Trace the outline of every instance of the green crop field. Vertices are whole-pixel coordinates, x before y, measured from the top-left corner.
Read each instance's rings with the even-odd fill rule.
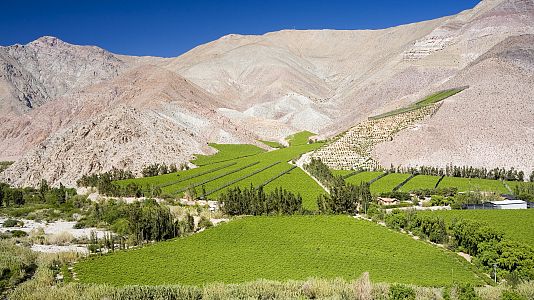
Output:
[[[368,182],[377,177],[383,174],[383,172],[362,172],[350,177],[345,180],[348,184],[349,183],[356,185],[360,185],[363,182]]]
[[[184,179],[193,176],[206,172],[211,170],[218,169],[225,167],[226,171],[234,167],[236,165],[230,165],[234,162],[220,162],[222,163],[217,163],[207,166],[168,174],[150,177],[136,178],[117,181],[114,183],[124,187],[130,183],[136,183],[146,187],[154,186],[158,186]],[[216,174],[214,171],[211,175]]]
[[[510,188],[512,191],[513,193],[514,191],[514,190],[516,186],[528,184],[529,183],[517,181],[506,181],[506,183]]]
[[[357,220],[347,216],[293,216],[289,217],[245,217],[191,236],[159,243],[135,250],[117,252],[112,254],[87,259],[75,265],[74,271],[81,282],[117,285],[138,284],[144,285],[179,284],[201,285],[210,282],[237,283],[251,281],[261,278],[274,280],[307,279],[311,277],[356,279],[364,272],[369,272],[372,279],[377,282],[393,282],[424,285],[449,285],[455,282],[482,284],[481,280],[473,273],[467,263],[455,254],[370,222]]]
[[[317,134],[308,131],[304,131],[302,132],[296,133],[290,136],[286,139],[290,145],[290,146],[303,145],[308,143],[308,138]]]
[[[423,106],[435,103],[441,101],[454,95],[464,90],[464,88],[455,88],[457,89],[452,89],[441,91],[429,96],[418,102],[414,105]]]
[[[349,174],[355,172],[352,170],[331,170],[332,174],[336,176],[345,176]]]
[[[509,238],[527,243],[534,247],[534,210],[530,209],[524,210],[459,210],[445,211],[423,212],[426,214],[431,214],[440,215],[450,222],[452,219],[457,218],[470,219],[482,221],[503,231]]]
[[[434,189],[436,184],[441,176],[419,175],[413,178],[404,185],[400,190],[400,191],[404,192],[408,192],[419,189]]]
[[[261,142],[266,145],[272,148],[283,148],[283,147],[279,142],[271,141],[260,140],[260,142]]]
[[[374,120],[391,116],[407,112],[424,107],[425,106],[436,103],[452,96],[464,90],[466,88],[457,88],[455,89],[451,89],[438,92],[434,94],[430,95],[423,99],[413,104],[406,107],[400,108],[386,113],[371,117],[368,119]]]
[[[219,151],[213,155],[196,155],[196,159],[191,162],[197,166],[201,166],[218,162],[231,160],[236,158],[245,157],[258,154],[266,151],[254,145],[244,144],[208,144]]]
[[[392,192],[395,187],[403,181],[410,177],[410,174],[392,173],[378,180],[371,184],[370,188],[372,194],[376,194],[388,192]]]
[[[302,196],[303,200],[303,208],[310,210],[317,210],[317,197],[322,194],[327,192],[320,186],[300,168],[296,168],[284,176],[277,179],[265,187],[265,191],[269,192],[280,186],[294,193],[298,193]]]
[[[457,187],[459,192],[476,191],[492,191],[500,193],[509,193],[509,192],[501,181],[495,180],[486,179],[470,178],[445,177],[440,183],[438,187]]]
[[[304,153],[312,151],[320,147],[322,143],[307,144],[306,143],[266,152],[254,146],[246,145],[213,145],[219,148],[220,152],[212,156],[201,156],[202,162],[206,164],[194,169],[158,176],[117,181],[116,184],[124,186],[131,182],[136,183],[148,189],[155,186],[161,187],[163,192],[172,195],[181,195],[189,188],[194,187],[198,196],[202,195],[204,192],[209,193],[208,198],[215,199],[229,187],[247,187],[251,185],[257,186],[276,176],[282,172],[292,167],[288,162],[297,158]],[[300,193],[303,198],[303,204],[306,209],[314,209],[316,205],[316,197],[324,191],[316,182],[302,171],[295,169],[289,173],[269,183],[265,188],[267,192],[277,187],[282,187],[295,193]],[[308,133],[300,135],[304,137]]]
[[[2,172],[6,169],[15,162],[9,161],[0,161],[0,173]]]

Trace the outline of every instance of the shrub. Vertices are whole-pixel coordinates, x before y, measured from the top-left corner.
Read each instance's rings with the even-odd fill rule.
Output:
[[[28,236],[28,233],[24,232],[26,231],[18,230],[17,230],[10,231],[11,234],[13,238],[18,238]]]
[[[389,295],[389,299],[392,300],[415,300],[416,296],[416,294],[414,290],[410,287],[402,285],[396,284],[390,287]]]
[[[460,286],[457,288],[457,299],[460,300],[480,300],[473,286],[469,284],[465,284]]]
[[[74,236],[71,233],[64,231],[46,237],[46,244],[63,245],[69,244],[74,240]]]
[[[207,218],[204,216],[202,216],[198,224],[198,227],[201,228],[208,228],[213,227],[213,223]]]
[[[398,230],[403,229],[407,226],[408,222],[406,215],[406,214],[399,210],[396,209],[392,211],[392,213],[386,215],[385,218],[385,222],[388,227]]]
[[[527,300],[527,299],[521,296],[515,292],[511,291],[503,291],[503,292],[500,299],[503,300]]]
[[[22,221],[14,219],[8,219],[3,223],[3,227],[23,227],[24,223]]]

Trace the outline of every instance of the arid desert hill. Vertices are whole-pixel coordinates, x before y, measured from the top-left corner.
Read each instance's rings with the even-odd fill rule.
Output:
[[[190,159],[194,153],[211,153],[206,142],[257,143],[257,139],[280,140],[292,132],[310,130],[325,138],[334,135],[371,116],[404,106],[438,90],[467,85],[469,89],[446,100],[436,115],[414,129],[402,132],[391,141],[377,146],[375,153],[377,160],[386,165],[441,165],[449,163],[491,167],[513,167],[528,171],[534,168],[534,136],[532,76],[532,35],[534,31],[534,0],[484,0],[474,8],[453,16],[380,30],[287,30],[256,36],[230,35],[200,46],[176,58],[136,57],[113,54],[97,47],[71,45],[52,37],[44,37],[26,45],[0,47],[0,160],[18,160],[1,177],[15,184],[36,184],[41,177],[55,183],[73,184],[82,174],[106,171],[115,166],[139,172],[142,165],[156,162],[177,163]]]

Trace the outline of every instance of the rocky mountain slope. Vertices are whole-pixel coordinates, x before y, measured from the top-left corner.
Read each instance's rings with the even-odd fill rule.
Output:
[[[207,146],[207,141],[223,143],[258,143],[255,135],[244,128],[237,126],[229,119],[216,113],[217,100],[177,74],[152,65],[145,65],[124,72],[111,81],[103,82],[48,102],[24,115],[12,118],[0,127],[0,136],[5,142],[1,144],[0,151],[11,156],[26,154],[2,175],[12,184],[37,184],[41,176],[50,181],[73,185],[80,174],[104,172],[115,166],[139,172],[144,165],[157,162],[178,163],[190,160],[195,153],[213,153],[213,149]]]
[[[457,165],[513,167],[517,169],[529,171],[534,169],[534,97],[532,88],[534,84],[534,35],[524,35],[506,39],[481,56],[457,75],[446,83],[450,86],[464,84],[470,85],[469,89],[444,101],[442,108],[431,118],[411,130],[404,131],[397,135],[393,141],[378,145],[375,153],[383,165],[426,165],[443,166],[453,163]]]
[[[529,34],[534,34],[534,0],[484,0],[474,8],[453,16],[381,30],[286,30],[258,36],[230,35],[200,46],[177,58],[133,57],[113,54],[96,47],[70,45],[55,38],[45,37],[26,45],[0,47],[0,160],[13,159],[19,160],[1,176],[16,184],[33,184],[40,173],[46,180],[71,184],[83,173],[104,171],[116,166],[138,171],[142,164],[156,162],[184,162],[194,153],[209,153],[214,150],[206,146],[206,142],[236,142],[257,143],[256,139],[279,140],[295,131],[309,130],[328,138],[347,129],[371,116],[405,106],[439,90],[468,85],[469,89],[444,101],[439,111],[415,130],[402,131],[389,142],[378,144],[373,154],[376,160],[385,165],[442,165],[448,163],[495,167],[514,167],[529,171],[532,167],[533,130],[532,115],[532,59]],[[84,136],[85,128],[91,128],[90,133]],[[133,138],[114,145],[128,136]],[[119,122],[125,126],[114,129]],[[152,149],[143,151],[150,144]]]
[[[45,36],[25,45],[15,45],[7,47],[0,47],[0,107],[3,112],[11,112],[20,113],[25,112],[32,108],[37,107],[50,100],[70,92],[101,81],[113,78],[129,66],[125,62],[111,53],[100,48],[92,46],[79,46],[66,43],[56,38]]]

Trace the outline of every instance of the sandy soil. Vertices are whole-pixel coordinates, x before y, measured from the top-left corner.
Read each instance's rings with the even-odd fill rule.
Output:
[[[89,238],[92,231],[96,233],[98,238],[103,238],[105,233],[109,233],[107,231],[95,228],[90,228],[76,229],[72,227],[76,224],[76,222],[58,221],[49,223],[43,222],[36,222],[32,220],[22,219],[16,219],[24,222],[24,227],[0,227],[0,232],[5,232],[9,230],[20,230],[29,233],[33,230],[43,228],[46,235],[51,235],[58,234],[63,232],[67,232],[71,234],[76,238]],[[3,224],[8,218],[4,217],[0,217],[0,224],[4,225]]]

